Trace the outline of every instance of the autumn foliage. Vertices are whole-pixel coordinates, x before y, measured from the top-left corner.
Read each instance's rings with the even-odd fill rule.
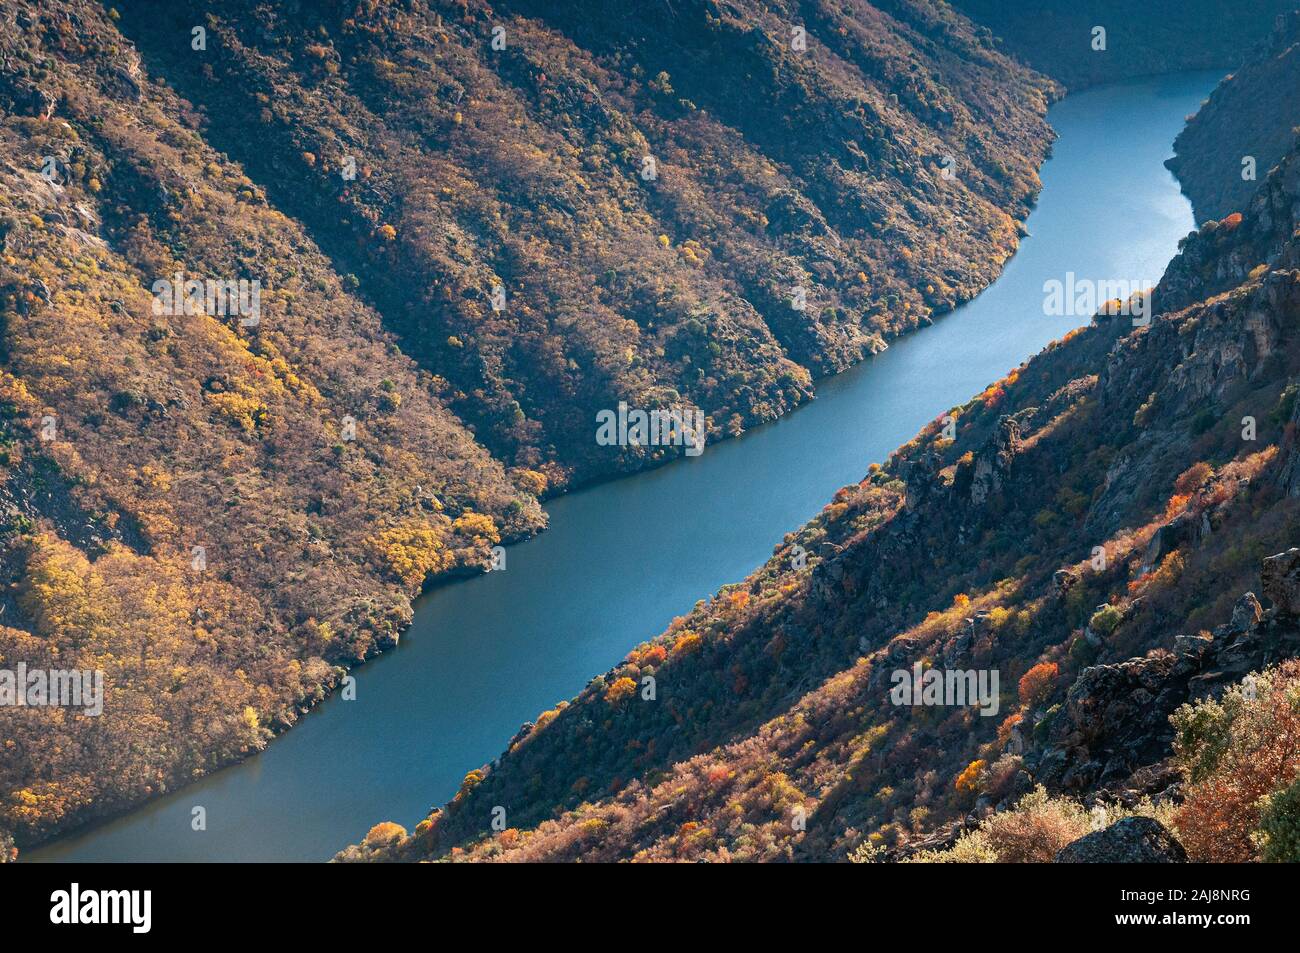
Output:
[[[1041,704],[1054,688],[1059,674],[1059,667],[1057,663],[1042,662],[1035,665],[1022,676],[1017,686],[1021,703],[1031,708]]]
[[[1290,786],[1300,774],[1300,661],[1292,660],[1271,671],[1252,676],[1242,685],[1231,689],[1221,701],[1205,701],[1183,708],[1175,715],[1177,757],[1189,780],[1184,803],[1175,818],[1180,837],[1192,860],[1211,862],[1241,862],[1255,859],[1258,845],[1255,836],[1261,824],[1262,799]]]

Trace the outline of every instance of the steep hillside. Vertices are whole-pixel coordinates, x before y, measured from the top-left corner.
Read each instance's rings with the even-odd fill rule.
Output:
[[[1242,209],[1218,221],[1210,220],[1180,242],[1180,253],[1167,269],[1155,293],[1155,305],[1158,310],[1178,310],[1200,300],[1211,298],[1234,288],[1250,278],[1258,278],[1270,269],[1282,270],[1300,267],[1300,253],[1296,239],[1297,196],[1300,192],[1300,161],[1294,148],[1279,160]]]
[[[579,5],[376,3],[131,3],[118,10],[84,0],[1,1],[0,69],[0,667],[104,672],[104,712],[96,718],[58,707],[0,707],[0,840],[25,845],[166,791],[259,748],[335,685],[347,667],[396,641],[424,584],[488,565],[490,547],[540,530],[539,496],[581,480],[647,465],[681,448],[598,446],[593,412],[618,405],[701,407],[711,440],[780,414],[812,394],[812,376],[836,371],[980,290],[1013,251],[1051,138],[1043,116],[1056,87],[993,50],[959,15],[933,2],[843,5],[832,12],[769,4]]]
[[[685,403],[706,412],[712,437],[772,419],[810,396],[812,378],[843,368],[985,287],[1014,249],[1050,136],[1042,117],[1053,86],[998,54],[959,17],[934,3],[851,4],[813,12],[795,4],[637,3],[571,3],[363,4],[336,2],[287,7],[233,2],[133,4],[121,24],[149,61],[201,109],[203,134],[240,161],[283,210],[301,219],[399,335],[405,352],[449,381],[451,405],[502,460],[544,470],[554,485],[644,466],[646,447],[612,452],[591,440],[592,415],[623,400],[641,408]],[[187,38],[194,23],[206,24],[207,53],[192,52]],[[361,172],[352,182],[341,175],[348,156]]]
[[[1217,88],[1175,141],[1175,156],[1166,163],[1177,174],[1193,204],[1198,221],[1222,219],[1235,212],[1243,211],[1268,171],[1294,144],[1300,119],[1300,10],[1279,17],[1276,27],[1261,49]]]
[[[1031,5],[994,0],[953,0],[952,6],[992,33],[1001,48],[1073,90],[1130,77],[1180,71],[1217,68],[1232,69],[1252,57],[1252,48],[1267,37],[1277,18],[1294,10],[1293,0],[1257,0],[1247,3],[1224,3],[1219,0],[1147,0],[1141,4],[1125,0],[1042,0]],[[1098,42],[1097,27],[1105,29],[1104,45]]]
[[[107,679],[105,714],[92,719],[49,708],[0,708],[0,824],[26,842],[91,813],[108,813],[259,747],[335,681],[339,668],[395,641],[426,574],[485,564],[490,544],[540,529],[539,475],[508,474],[446,407],[442,383],[402,354],[377,313],[351,294],[304,230],[266,203],[264,192],[185,124],[190,108],[167,89],[147,82],[137,57],[96,7],[36,11],[9,3],[2,17],[19,28],[0,38],[0,458],[0,659],[6,667],[100,669]],[[260,280],[260,322],[246,327],[244,314],[164,313],[151,293],[153,282],[181,272],[188,278]]]
[[[457,797],[409,833],[381,823],[340,859],[697,860],[874,859],[954,846],[963,859],[1047,859],[1087,830],[1087,809],[1049,793],[1086,797],[1109,821],[1128,809],[1158,815],[1174,827],[1193,859],[1249,859],[1257,854],[1256,827],[1287,823],[1300,766],[1300,672],[1293,666],[1228,687],[1300,652],[1300,554],[1300,466],[1300,270],[1296,266],[1300,192],[1293,154],[1264,183],[1263,194],[1227,234],[1193,237],[1156,294],[1157,317],[1144,328],[1106,307],[1090,327],[1073,333],[957,409],[954,441],[937,421],[858,484],[843,488],[818,519],[784,540],[764,568],[679,620],[577,696],[524,727],[495,765],[470,773]],[[982,702],[911,705],[895,694],[896,672],[911,677],[914,669],[972,673],[998,679]],[[1233,257],[1231,236],[1271,247],[1248,272],[1213,260]],[[1015,852],[1041,833],[1051,850]],[[1281,807],[1263,810],[1258,797],[1272,793]]]

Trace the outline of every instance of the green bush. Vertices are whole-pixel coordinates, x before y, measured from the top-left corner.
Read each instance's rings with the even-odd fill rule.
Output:
[[[1191,783],[1197,783],[1213,774],[1231,744],[1233,723],[1241,711],[1243,704],[1239,687],[1234,687],[1219,701],[1208,699],[1192,704],[1182,705],[1170,718],[1175,731],[1175,759]]]
[[[1106,604],[1098,608],[1089,621],[1089,627],[1094,632],[1103,636],[1109,636],[1118,625],[1124,615],[1120,609],[1109,604]]]
[[[1260,827],[1254,838],[1260,849],[1262,861],[1275,863],[1300,862],[1300,778],[1286,788],[1263,798]]]

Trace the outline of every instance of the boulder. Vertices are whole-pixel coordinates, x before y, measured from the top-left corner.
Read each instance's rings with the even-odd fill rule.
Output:
[[[1158,650],[1147,656],[1118,663],[1093,666],[1084,670],[1069,689],[1066,699],[1047,729],[1047,752],[1038,766],[1036,777],[1050,789],[1087,790],[1099,784],[1119,784],[1138,768],[1165,758],[1174,733],[1168,717],[1186,698],[1185,674],[1178,678],[1181,668],[1178,655]]]
[[[1092,832],[1066,846],[1055,857],[1055,863],[1186,863],[1188,858],[1182,846],[1163,825],[1150,817],[1132,816],[1120,820],[1101,830]]]
[[[1195,537],[1195,521],[1188,514],[1184,513],[1157,529],[1150,541],[1143,562],[1146,572],[1157,567],[1167,555]]]
[[[1300,548],[1291,548],[1285,552],[1264,559],[1261,570],[1262,591],[1273,603],[1281,613],[1292,616],[1300,615]]]
[[[1264,616],[1262,607],[1253,593],[1247,592],[1238,599],[1234,606],[1229,625],[1234,632],[1248,632],[1253,630]]]
[[[1199,633],[1194,635],[1180,634],[1174,638],[1174,651],[1176,655],[1191,655],[1200,658],[1213,643],[1212,635]]]

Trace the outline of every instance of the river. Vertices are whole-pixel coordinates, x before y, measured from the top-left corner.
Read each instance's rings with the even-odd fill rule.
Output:
[[[818,399],[781,420],[653,471],[585,489],[550,502],[551,529],[507,551],[507,570],[442,587],[423,597],[401,646],[357,670],[356,700],[329,699],[259,755],[130,813],[23,855],[34,861],[321,861],[360,837],[380,819],[410,827],[453,794],[467,771],[493,759],[521,724],[568,696],[723,584],[740,580],[767,558],[782,536],[816,514],[838,487],[853,482],[941,412],[964,401],[1087,318],[1044,317],[1044,282],[1073,272],[1083,278],[1157,279],[1194,222],[1190,207],[1163,163],[1184,120],[1213,88],[1219,73],[1192,73],[1118,84],[1071,95],[1051,108],[1050,119],[1060,138],[1042,171],[1043,189],[1019,251],[996,282],[976,299],[862,365],[818,385]],[[192,830],[193,807],[206,811],[206,830]]]

